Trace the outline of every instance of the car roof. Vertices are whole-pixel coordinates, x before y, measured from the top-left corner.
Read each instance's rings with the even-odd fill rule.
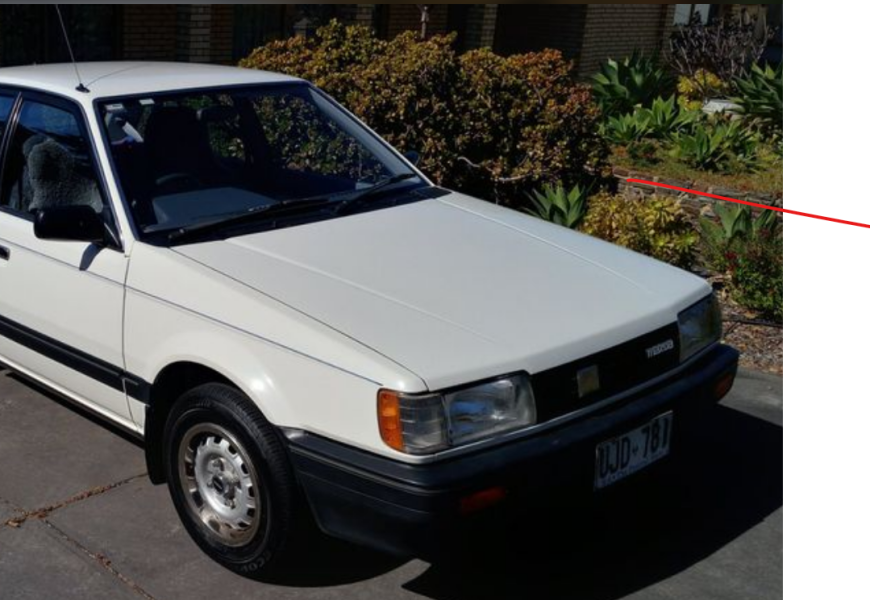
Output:
[[[77,91],[78,80],[72,63],[63,63],[0,68],[0,85],[19,86],[55,93],[87,103],[92,99],[131,95],[139,95],[180,90],[224,86],[295,82],[302,81],[296,78],[276,73],[216,65],[166,62],[81,62],[78,66],[82,81],[90,93]]]

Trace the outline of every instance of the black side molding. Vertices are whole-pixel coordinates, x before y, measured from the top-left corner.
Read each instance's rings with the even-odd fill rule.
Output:
[[[83,352],[0,315],[0,335],[48,358],[118,391],[125,392],[138,401],[148,403],[150,395],[150,385],[145,380],[103,360]]]

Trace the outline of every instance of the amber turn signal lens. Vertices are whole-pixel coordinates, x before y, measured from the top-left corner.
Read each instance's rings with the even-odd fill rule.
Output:
[[[715,385],[714,392],[717,400],[724,398],[732,388],[735,378],[733,374],[728,374],[720,379]]]
[[[381,390],[378,395],[378,421],[381,438],[388,446],[399,451],[404,451],[404,445],[399,401],[399,397],[396,392],[388,390]]]
[[[504,500],[507,495],[507,490],[502,487],[494,487],[475,493],[460,500],[460,511],[462,515],[466,515],[486,509]]]

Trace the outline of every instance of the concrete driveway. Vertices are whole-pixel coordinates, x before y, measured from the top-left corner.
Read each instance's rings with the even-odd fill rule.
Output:
[[[587,510],[589,518],[561,519],[556,527],[551,519],[532,515],[494,535],[491,543],[461,552],[448,563],[432,565],[422,561],[396,559],[321,538],[311,543],[296,573],[270,583],[247,581],[218,567],[203,556],[186,535],[173,510],[165,487],[152,487],[147,480],[141,447],[7,373],[0,373],[0,599],[168,599],[417,598],[448,600],[492,598],[569,598],[577,600],[630,598],[707,599],[782,598],[782,378],[744,372],[726,402],[711,415],[711,430],[693,442],[689,457],[648,481]]]

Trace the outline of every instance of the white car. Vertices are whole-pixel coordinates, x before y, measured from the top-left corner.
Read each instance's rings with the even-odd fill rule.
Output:
[[[417,553],[450,543],[449,531],[527,495],[545,497],[579,481],[591,494],[670,454],[672,437],[691,427],[696,408],[715,403],[729,391],[737,368],[737,352],[719,343],[722,328],[717,305],[706,282],[683,271],[573,231],[435,186],[410,162],[339,105],[307,82],[282,75],[223,67],[146,63],[82,63],[80,85],[70,64],[0,69],[0,128],[3,134],[0,209],[0,363],[143,438],[152,481],[166,483],[184,526],[207,554],[234,571],[252,574],[284,564],[309,509],[321,531],[392,552]]]

